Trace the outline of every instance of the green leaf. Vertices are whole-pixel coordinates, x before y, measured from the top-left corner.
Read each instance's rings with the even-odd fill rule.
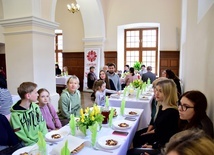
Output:
[[[59,155],[70,155],[70,150],[68,148],[68,141],[66,141],[64,146],[61,150],[61,154]]]

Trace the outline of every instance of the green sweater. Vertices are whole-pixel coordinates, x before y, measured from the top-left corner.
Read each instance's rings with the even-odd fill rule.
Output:
[[[70,93],[69,92],[66,88],[62,93],[59,100],[58,105],[58,115],[60,119],[70,119],[70,115],[73,114],[76,116],[79,116],[80,114],[81,102],[81,98],[79,90],[76,90],[74,94]]]
[[[17,136],[24,142],[25,146],[33,145],[33,144],[37,143],[38,139],[38,131],[42,132],[44,136],[48,131],[46,126],[46,122],[44,120],[39,107],[37,104],[33,103],[30,104],[30,108],[28,109],[27,110],[20,106],[21,100],[16,103],[16,104],[12,106],[11,110],[11,114],[10,121],[12,127]]]

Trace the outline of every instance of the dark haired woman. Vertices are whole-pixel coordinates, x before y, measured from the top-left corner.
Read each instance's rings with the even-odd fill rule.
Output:
[[[176,76],[174,72],[172,70],[168,69],[167,69],[162,72],[162,76],[168,78],[168,79],[172,79],[175,83],[177,87],[178,97],[181,95],[181,91],[180,78],[179,80],[178,76]]]
[[[208,117],[206,113],[207,105],[207,100],[205,96],[202,92],[195,90],[191,90],[193,91],[188,91],[183,94],[180,98],[178,104],[178,108],[181,121],[181,130],[184,130],[193,128],[197,128],[203,130],[206,134],[212,138],[214,138],[213,128],[213,124],[209,117]]]
[[[55,64],[55,75],[58,76],[56,75],[61,75],[61,69],[60,69],[58,64]]]
[[[138,77],[134,72],[134,68],[132,67],[131,66],[129,70],[129,74],[127,74],[125,78],[125,82],[126,86],[127,86],[135,80],[139,79],[138,78]]]

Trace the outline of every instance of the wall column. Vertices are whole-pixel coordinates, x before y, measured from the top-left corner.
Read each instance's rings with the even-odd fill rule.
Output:
[[[52,102],[57,109],[57,103],[59,96],[56,92],[55,70],[54,59],[54,37],[55,35],[54,30],[58,27],[57,23],[46,20],[32,16],[28,16],[30,17],[25,17],[9,19],[5,19],[0,21],[0,25],[4,26],[5,46],[7,74],[8,88],[11,92],[11,94],[17,94],[17,88],[21,83],[26,81],[30,81],[34,82],[38,84],[38,88],[45,88],[49,90],[52,98]]]

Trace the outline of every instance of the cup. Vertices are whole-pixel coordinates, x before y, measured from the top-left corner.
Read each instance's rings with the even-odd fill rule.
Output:
[[[104,119],[102,123],[103,124],[107,124],[108,122],[110,111],[108,107],[103,107],[101,111],[101,113],[104,117]]]

